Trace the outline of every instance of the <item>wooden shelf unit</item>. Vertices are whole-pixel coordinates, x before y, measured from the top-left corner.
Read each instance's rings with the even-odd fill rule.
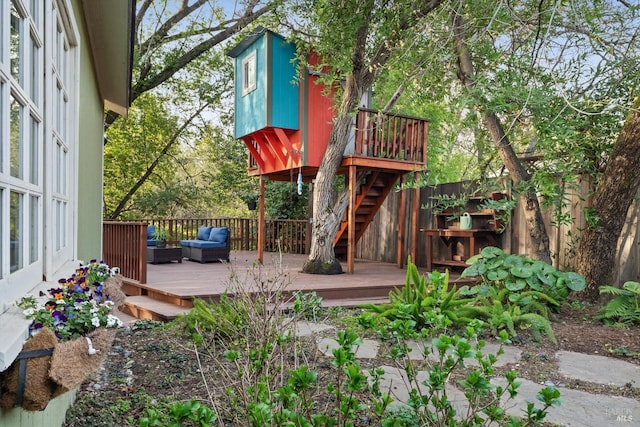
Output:
[[[487,197],[470,197],[465,207],[458,212],[467,212],[471,217],[472,229],[468,230],[459,229],[459,219],[453,209],[449,209],[434,215],[434,229],[419,229],[427,234],[427,268],[430,272],[433,266],[458,267],[463,268],[467,267],[466,259],[477,254],[484,246],[498,246],[498,236],[504,225],[494,209],[480,209],[482,202],[488,198],[495,200],[501,200],[508,196],[503,193],[493,193]],[[444,259],[433,259],[433,252],[434,237],[438,237],[446,248]],[[462,256],[458,251],[458,244],[462,244],[464,254]],[[455,221],[450,219],[455,216]]]

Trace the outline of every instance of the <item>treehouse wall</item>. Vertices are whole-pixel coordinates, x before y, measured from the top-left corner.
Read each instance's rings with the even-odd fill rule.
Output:
[[[265,128],[272,127],[295,130],[299,128],[298,117],[299,104],[298,87],[296,83],[296,66],[292,61],[295,57],[295,47],[276,34],[264,29],[244,40],[228,53],[235,58],[235,88],[234,97],[235,103],[234,134],[237,139]]]
[[[332,93],[327,94],[323,93],[323,87],[318,82],[318,76],[308,73],[307,74],[301,87],[302,93],[301,113],[302,121],[302,141],[303,161],[305,166],[319,167],[327,147],[331,130],[333,126],[333,118],[334,114],[333,99]]]

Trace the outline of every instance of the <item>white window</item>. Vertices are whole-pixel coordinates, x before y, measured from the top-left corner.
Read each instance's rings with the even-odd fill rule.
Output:
[[[256,64],[256,51],[254,50],[247,56],[242,60],[242,96],[247,94],[256,89],[256,75],[257,71]]]
[[[0,26],[0,293],[14,296],[14,291],[4,292],[3,287],[7,287],[7,278],[13,274],[33,276],[35,283],[25,283],[25,286],[34,285],[42,277],[44,237],[44,158],[44,122],[45,118],[44,81],[44,19],[56,1],[28,0],[0,1],[0,24],[9,24]]]
[[[70,155],[73,144],[71,138],[73,134],[70,128],[71,100],[72,82],[70,71],[74,62],[74,52],[71,48],[69,30],[65,25],[62,14],[56,8],[54,18],[54,33],[51,38],[52,42],[51,75],[53,89],[51,93],[52,98],[50,104],[55,107],[51,114],[52,120],[49,127],[50,131],[46,144],[50,144],[52,156],[49,163],[51,167],[52,192],[50,201],[54,222],[48,225],[52,228],[52,247],[57,251],[62,251],[68,247],[70,239],[67,233],[71,228],[69,215],[71,203],[70,185],[71,177],[71,166]]]

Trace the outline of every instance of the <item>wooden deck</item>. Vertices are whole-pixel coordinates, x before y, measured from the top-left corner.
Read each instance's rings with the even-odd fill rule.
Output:
[[[348,305],[353,306],[368,302],[386,302],[391,289],[404,285],[406,277],[406,269],[400,269],[396,265],[363,260],[357,260],[355,264],[355,274],[327,275],[313,275],[302,273],[301,269],[307,255],[265,253],[264,265],[260,266],[257,262],[257,253],[246,251],[231,251],[230,263],[201,263],[185,260],[181,263],[147,264],[147,284],[141,285],[125,280],[123,287],[128,296],[126,311],[135,317],[162,320],[168,320],[192,307],[193,297],[216,300],[225,292],[233,294],[239,289],[256,291],[262,286],[274,290],[279,290],[289,294],[298,291],[315,292],[323,298],[324,305]]]
[[[126,280],[122,288],[128,296],[124,312],[135,317],[159,320],[170,320],[179,314],[190,310],[194,297],[216,301],[225,292],[232,295],[240,289],[251,292],[259,292],[261,288],[267,291],[280,291],[289,295],[296,291],[309,292],[315,291],[323,299],[323,306],[356,306],[366,303],[379,303],[388,302],[388,294],[394,288],[404,286],[406,279],[406,268],[401,269],[393,264],[362,260],[356,260],[354,274],[329,275],[313,275],[302,273],[301,269],[307,255],[265,253],[264,262],[262,266],[257,263],[257,253],[248,251],[231,251],[230,263],[209,263],[203,264],[184,259],[182,263],[147,264],[147,283],[142,285]],[[421,269],[420,273],[425,274],[427,270]]]

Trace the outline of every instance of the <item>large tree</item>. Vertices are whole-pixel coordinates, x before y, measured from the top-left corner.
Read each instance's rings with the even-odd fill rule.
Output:
[[[334,191],[334,181],[341,162],[351,129],[353,118],[362,95],[371,87],[379,73],[396,51],[405,43],[413,38],[411,30],[440,5],[444,0],[381,2],[370,0],[348,0],[339,2],[334,0],[316,0],[309,4],[318,29],[318,38],[313,40],[313,49],[326,61],[330,75],[343,82],[343,89],[339,91],[334,122],[327,148],[316,177],[313,196],[314,214],[311,245],[309,257],[302,270],[309,273],[337,273],[342,271],[340,264],[336,259],[332,243],[347,205],[347,189],[336,195]]]
[[[105,218],[163,215],[203,215],[222,211],[214,207],[226,204],[224,214],[238,212],[243,203],[233,192],[239,193],[250,185],[246,176],[246,168],[237,167],[245,164],[235,157],[243,143],[232,139],[230,130],[233,86],[233,68],[224,51],[225,42],[259,18],[274,10],[279,1],[252,0],[230,3],[207,0],[138,0],[135,24],[133,84],[131,94],[132,105],[129,119],[107,113],[107,128],[105,142]],[[219,188],[215,194],[202,198],[195,197],[207,192],[206,188]],[[203,201],[211,202],[211,206],[204,206]]]
[[[549,239],[545,226],[537,194],[531,183],[531,178],[524,165],[518,157],[497,113],[488,106],[488,100],[482,96],[482,91],[475,91],[475,81],[476,75],[468,41],[466,25],[461,11],[452,11],[452,18],[454,37],[453,41],[457,60],[457,75],[463,86],[472,96],[476,109],[480,111],[482,123],[489,133],[504,164],[509,171],[509,175],[516,188],[520,190],[520,199],[524,207],[523,211],[526,221],[527,231],[531,239],[530,255],[536,259],[551,263],[551,258],[549,246]]]
[[[583,275],[588,283],[584,296],[595,302],[599,296],[599,286],[611,284],[617,251],[617,243],[625,221],[627,213],[635,196],[640,188],[640,98],[637,98],[627,118],[607,163],[602,177],[598,183],[593,196],[593,214],[597,219],[593,225],[584,231],[580,241],[576,264],[577,271]]]

